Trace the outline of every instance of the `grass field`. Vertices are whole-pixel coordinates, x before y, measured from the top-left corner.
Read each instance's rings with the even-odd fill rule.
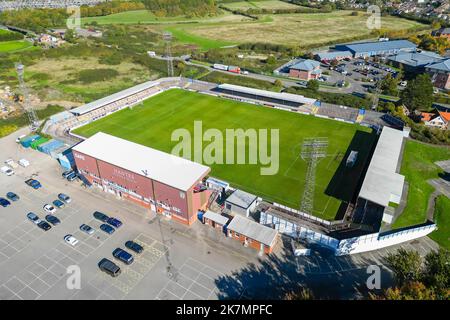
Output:
[[[428,184],[427,180],[439,177],[439,173],[443,173],[443,170],[438,167],[434,162],[450,158],[450,149],[445,147],[441,147],[429,145],[410,140],[406,144],[400,173],[405,175],[405,179],[409,186],[406,208],[393,224],[393,228],[397,228],[409,226],[425,222],[426,218],[428,202],[430,197],[434,190],[432,186]]]
[[[356,16],[352,16],[350,11],[336,11],[329,13],[311,13],[293,14],[271,15],[269,19],[263,19],[258,21],[252,22],[233,23],[216,25],[212,27],[204,24],[200,25],[187,25],[180,28],[185,32],[205,38],[234,43],[258,42],[282,44],[287,45],[299,45],[306,46],[316,44],[321,44],[332,41],[341,41],[346,38],[365,36],[369,36],[371,31],[367,28],[366,23],[368,16],[364,14]],[[382,28],[389,30],[403,30],[410,29],[424,25],[417,22],[390,16],[381,17]]]
[[[19,51],[28,50],[36,48],[30,42],[23,40],[16,40],[14,41],[8,41],[0,42],[0,53],[3,52],[15,52]]]
[[[430,238],[434,240],[438,243],[443,247],[450,250],[450,199],[443,195],[437,197],[434,215],[435,220],[438,226],[438,230],[437,230],[430,235]]]
[[[223,6],[227,8],[237,10],[260,9],[273,9],[271,10],[280,9],[292,9],[299,8],[299,6],[289,3],[277,0],[266,0],[262,1],[244,1],[238,2],[224,3]]]
[[[229,181],[234,186],[263,197],[295,208],[299,207],[305,182],[306,164],[300,157],[301,146],[304,138],[311,137],[329,137],[328,157],[320,161],[317,169],[314,208],[314,215],[331,220],[334,219],[343,200],[348,200],[356,183],[364,162],[364,157],[373,144],[373,136],[370,129],[340,122],[312,117],[269,108],[265,108],[230,100],[223,99],[177,89],[173,89],[146,100],[143,105],[137,106],[132,110],[126,109],[77,129],[73,132],[87,137],[101,131],[167,152],[171,152],[176,143],[171,141],[171,134],[175,129],[186,128],[192,133],[195,120],[203,120],[203,129],[216,128],[223,132],[226,128],[259,129],[279,129],[280,139],[280,156],[278,173],[271,176],[260,175],[260,165],[237,165],[215,164],[211,165],[213,176]],[[353,170],[345,170],[345,156],[351,149],[360,151],[360,162]]]

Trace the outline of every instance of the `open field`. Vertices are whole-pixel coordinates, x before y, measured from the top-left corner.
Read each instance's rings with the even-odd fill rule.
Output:
[[[437,197],[436,201],[436,205],[434,214],[435,220],[438,225],[438,230],[434,232],[429,237],[434,240],[438,243],[443,247],[450,250],[450,199],[443,195]]]
[[[246,1],[238,2],[224,3],[223,6],[227,8],[237,10],[260,9],[270,9],[274,10],[279,9],[295,9],[301,7],[294,4],[276,0],[264,0],[262,1]]]
[[[184,16],[174,17],[156,17],[151,11],[145,10],[136,10],[134,11],[128,11],[104,16],[92,17],[86,17],[81,19],[82,24],[88,24],[95,21],[98,25],[117,24],[162,24],[185,23],[215,22],[229,22],[242,20],[242,16],[238,16],[225,12],[217,17],[195,18],[190,19]]]
[[[218,24],[213,27],[205,25],[187,25],[180,28],[187,33],[211,39],[235,43],[256,42],[272,43],[288,45],[299,45],[304,46],[324,43],[334,41],[338,42],[349,38],[367,36],[369,37],[371,31],[366,27],[367,15],[361,14],[357,16],[352,16],[350,11],[337,11],[329,13],[285,14],[279,15],[271,15],[269,19],[263,19],[258,21],[228,24]],[[425,26],[417,22],[390,16],[381,18],[382,28],[389,30],[405,30]]]
[[[30,42],[23,40],[17,40],[13,41],[8,41],[0,42],[0,53],[7,52],[15,52],[19,51],[35,49],[36,47],[33,46]]]
[[[406,208],[393,224],[393,228],[397,228],[409,226],[416,224],[422,223],[426,220],[427,208],[429,199],[434,189],[427,181],[430,179],[438,178],[439,174],[444,172],[433,162],[450,159],[450,149],[445,147],[441,147],[424,144],[416,141],[408,140],[404,152],[402,165],[400,173],[405,175],[405,179],[409,186]]]
[[[228,128],[257,129],[279,129],[280,140],[279,155],[279,171],[274,175],[260,175],[260,165],[242,164],[211,164],[212,175],[228,181],[234,186],[256,194],[270,200],[282,203],[295,208],[299,207],[305,183],[306,163],[300,156],[303,139],[310,137],[329,137],[328,156],[319,162],[317,170],[314,209],[313,215],[328,219],[334,219],[342,200],[349,200],[351,185],[356,183],[365,158],[374,140],[369,128],[272,109],[175,89],[160,94],[145,101],[143,105],[137,106],[131,110],[126,109],[75,130],[74,132],[87,137],[101,131],[170,153],[177,143],[171,141],[172,132],[181,127],[193,132],[194,121],[199,120],[203,121],[203,131],[213,127],[223,132]],[[360,151],[360,165],[351,170],[345,170],[345,156],[351,149]]]

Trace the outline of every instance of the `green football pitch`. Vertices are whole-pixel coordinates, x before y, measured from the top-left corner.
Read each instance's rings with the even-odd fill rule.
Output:
[[[279,129],[279,171],[273,175],[261,175],[260,168],[267,166],[258,164],[210,164],[212,176],[228,181],[231,185],[269,200],[299,209],[305,184],[307,164],[300,156],[303,139],[315,137],[326,137],[330,140],[326,156],[317,164],[313,215],[333,221],[343,209],[342,203],[350,200],[354,194],[360,177],[376,138],[371,129],[361,126],[273,109],[178,89],[171,89],[148,99],[141,104],[129,109],[125,109],[75,130],[74,133],[88,137],[100,131],[166,152],[170,153],[178,141],[171,141],[172,131],[185,127],[193,136],[194,128],[194,121],[202,121],[203,131],[213,127],[224,133],[226,129]],[[352,149],[359,152],[357,164],[352,168],[347,168],[344,161]],[[210,143],[204,142],[203,148]]]

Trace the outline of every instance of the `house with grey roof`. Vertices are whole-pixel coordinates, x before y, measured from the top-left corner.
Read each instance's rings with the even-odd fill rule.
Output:
[[[257,202],[257,196],[254,195],[241,190],[237,189],[225,200],[225,208],[231,212],[232,214],[236,214],[248,217],[256,208]]]
[[[432,36],[438,37],[442,37],[446,38],[450,40],[450,28],[446,27],[448,28],[441,28],[432,32]]]
[[[289,66],[289,76],[292,77],[297,78],[308,81],[313,79],[317,79],[321,76],[322,72],[320,68],[320,63],[317,61],[309,59],[303,59],[305,60],[300,60],[292,66]]]

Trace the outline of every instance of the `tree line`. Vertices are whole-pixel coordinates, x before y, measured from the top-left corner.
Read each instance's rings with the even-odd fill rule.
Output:
[[[218,14],[217,13],[218,11],[215,0],[141,0],[147,9],[153,12],[157,16],[163,17],[166,16],[175,16],[198,17]]]

